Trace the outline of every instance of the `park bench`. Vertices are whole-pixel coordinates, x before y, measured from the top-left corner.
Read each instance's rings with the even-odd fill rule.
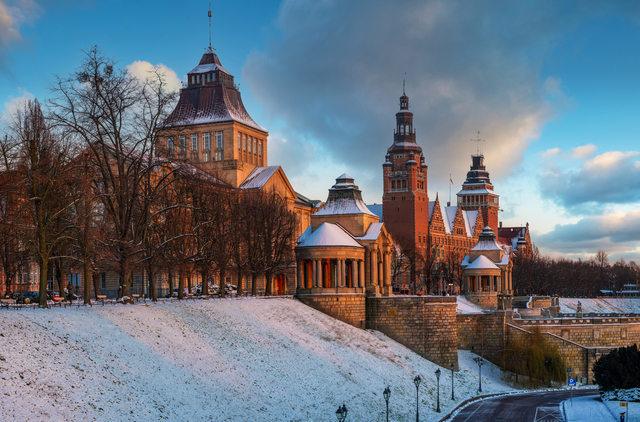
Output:
[[[131,294],[132,298],[135,303],[139,302],[140,298],[140,295],[138,294]]]
[[[0,299],[0,309],[4,307],[5,308],[9,309],[9,305],[15,305],[15,303],[16,303],[14,299]]]
[[[104,306],[105,300],[106,302],[107,296],[105,295],[96,295],[96,300],[100,302],[101,302],[102,306]]]

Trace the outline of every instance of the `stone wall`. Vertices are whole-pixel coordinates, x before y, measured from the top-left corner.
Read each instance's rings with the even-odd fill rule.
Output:
[[[491,313],[481,314],[457,314],[456,318],[458,337],[457,347],[460,349],[469,350],[494,362],[498,362],[499,351],[503,349],[506,333],[506,324],[512,322],[512,311],[509,310],[505,311],[495,311]]]
[[[377,330],[407,347],[430,361],[447,368],[453,363],[457,371],[458,366],[457,347],[456,312],[457,305],[455,297],[428,297],[368,297],[366,303],[366,314],[367,328]]]
[[[295,295],[301,302],[321,312],[357,328],[366,328],[365,317],[365,294],[325,294]]]
[[[496,308],[498,303],[498,292],[483,292],[477,294],[471,293],[464,295],[468,300],[479,305],[483,307],[492,308]]]

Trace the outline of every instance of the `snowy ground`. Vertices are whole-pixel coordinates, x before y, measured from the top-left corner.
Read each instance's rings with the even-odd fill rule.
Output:
[[[572,404],[570,400],[564,401],[561,405],[564,409],[567,418],[566,422],[581,422],[585,421],[596,422],[613,422],[620,421],[620,414],[627,410],[625,421],[640,421],[640,403],[635,403],[627,402],[628,407],[620,407],[620,401],[613,401],[601,402],[598,396],[590,396],[585,397],[574,398]]]
[[[575,313],[578,305],[578,301],[580,301],[582,305],[583,313],[640,313],[640,298],[612,298],[608,299],[560,298],[561,313]]]
[[[457,313],[469,314],[472,313],[483,313],[483,309],[468,300],[463,296],[457,296]]]
[[[435,371],[438,367],[378,332],[357,329],[335,320],[292,299],[242,299],[136,305],[96,306],[92,308],[0,310],[0,420],[101,420],[330,421],[335,420],[335,409],[344,402],[349,410],[348,420],[382,421],[384,405],[382,393],[387,384],[391,387],[390,420],[411,420],[415,412],[415,387],[412,380],[419,373],[424,379],[419,391],[421,420],[438,420],[458,403],[475,395],[478,386],[477,369],[470,352],[460,351],[460,372],[455,374],[456,403],[452,402],[450,370],[442,369],[440,390],[442,414],[435,414],[436,382]],[[501,379],[500,371],[490,363],[482,367],[484,395],[511,390]]]

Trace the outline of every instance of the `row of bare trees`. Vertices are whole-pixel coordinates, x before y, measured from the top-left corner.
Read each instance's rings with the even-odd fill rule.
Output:
[[[119,296],[130,297],[133,273],[144,272],[149,278],[149,291],[155,301],[157,274],[179,275],[181,298],[185,277],[197,270],[206,281],[216,272],[222,281],[229,272],[252,275],[252,292],[256,293],[255,280],[260,275],[266,276],[268,292],[274,275],[283,271],[293,262],[292,239],[295,225],[286,200],[274,192],[251,191],[242,193],[232,189],[222,180],[191,165],[157,157],[156,138],[176,98],[176,93],[167,91],[162,73],[155,71],[145,80],[139,80],[124,70],[117,70],[114,61],[105,57],[95,46],[86,53],[85,60],[77,71],[65,78],[56,77],[51,89],[52,95],[45,110],[37,100],[27,101],[12,115],[0,141],[0,258],[7,288],[31,261],[37,262],[39,269],[40,306],[46,307],[48,279],[58,279],[60,292],[64,291],[63,270],[70,265],[83,268],[85,303],[90,303],[90,280],[94,279],[95,295],[99,291],[94,274],[111,270],[119,275]],[[205,293],[209,282],[202,282]],[[223,283],[219,292],[224,295]]]
[[[574,260],[559,258],[555,259],[542,255],[534,245],[531,257],[521,256],[516,257],[512,275],[515,294],[557,295],[564,296],[597,296],[602,295],[601,290],[620,291],[625,284],[637,284],[640,276],[640,269],[634,261],[626,262],[621,259],[610,265],[607,253],[600,249],[592,258],[585,260],[580,259]]]

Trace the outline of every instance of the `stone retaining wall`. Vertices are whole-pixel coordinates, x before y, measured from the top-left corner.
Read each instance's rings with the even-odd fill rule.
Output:
[[[365,315],[365,294],[324,294],[306,295],[297,295],[296,297],[303,303],[334,318],[344,322],[357,328],[366,328]]]
[[[456,297],[368,297],[366,303],[366,312],[367,328],[377,330],[431,361],[448,369],[453,362],[456,371],[458,367],[457,344],[456,315]]]

